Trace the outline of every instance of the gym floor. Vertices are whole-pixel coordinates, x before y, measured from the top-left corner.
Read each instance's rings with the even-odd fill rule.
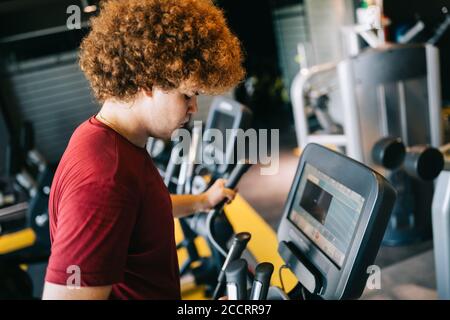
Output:
[[[382,246],[374,263],[381,268],[381,290],[367,291],[363,294],[362,299],[437,299],[434,268],[434,261],[431,240],[409,245],[394,247]],[[273,229],[277,230],[287,196],[296,171],[299,157],[294,152],[296,145],[295,133],[293,129],[288,128],[280,132],[280,158],[278,174],[265,176],[260,174],[260,165],[254,165],[242,179],[239,185],[239,192]]]

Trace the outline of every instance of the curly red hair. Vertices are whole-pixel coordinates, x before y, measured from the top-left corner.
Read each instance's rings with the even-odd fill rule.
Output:
[[[228,28],[222,11],[213,5],[210,0],[112,0],[103,2],[99,15],[91,20],[92,31],[83,39],[80,49],[80,66],[89,81],[97,99],[102,102],[109,98],[125,101],[133,100],[140,89],[150,90],[155,86],[167,90],[179,88],[187,83],[193,88],[205,94],[220,94],[232,88],[243,78],[245,73],[242,66],[243,56],[239,40]]]

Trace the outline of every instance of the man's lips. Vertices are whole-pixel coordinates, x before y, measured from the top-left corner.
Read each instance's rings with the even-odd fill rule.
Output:
[[[180,124],[180,127],[184,126],[190,122],[190,117],[186,119]]]
[[[186,126],[189,122],[190,121],[184,121],[186,122],[182,122],[179,126],[181,128]]]

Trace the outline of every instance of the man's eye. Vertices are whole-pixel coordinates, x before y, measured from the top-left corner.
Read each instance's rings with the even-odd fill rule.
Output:
[[[195,97],[196,96],[200,95],[198,94],[200,93],[196,92],[195,93],[191,95],[185,94],[184,95],[185,100],[189,100]]]

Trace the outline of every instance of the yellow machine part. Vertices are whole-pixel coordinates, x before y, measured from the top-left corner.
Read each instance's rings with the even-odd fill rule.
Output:
[[[6,254],[12,252],[32,246],[36,240],[36,235],[32,228],[28,228],[23,230],[16,232],[0,236],[0,255]]]
[[[264,220],[248,203],[245,199],[238,195],[232,203],[225,208],[226,213],[236,233],[245,231],[251,233],[252,237],[248,245],[249,250],[258,262],[271,262],[274,266],[274,273],[270,284],[281,287],[281,282],[279,276],[279,269],[284,263],[277,251],[278,245],[276,234],[274,231]],[[182,289],[182,299],[205,299],[202,288],[191,288]],[[288,291],[292,289],[298,281],[294,275],[287,269],[282,270],[282,277],[285,288]],[[206,241],[200,237],[196,243],[200,256],[209,256],[210,254]],[[176,222],[176,239],[177,243],[182,240],[182,232],[177,220]],[[178,251],[178,255],[180,266],[187,257],[185,250]]]

